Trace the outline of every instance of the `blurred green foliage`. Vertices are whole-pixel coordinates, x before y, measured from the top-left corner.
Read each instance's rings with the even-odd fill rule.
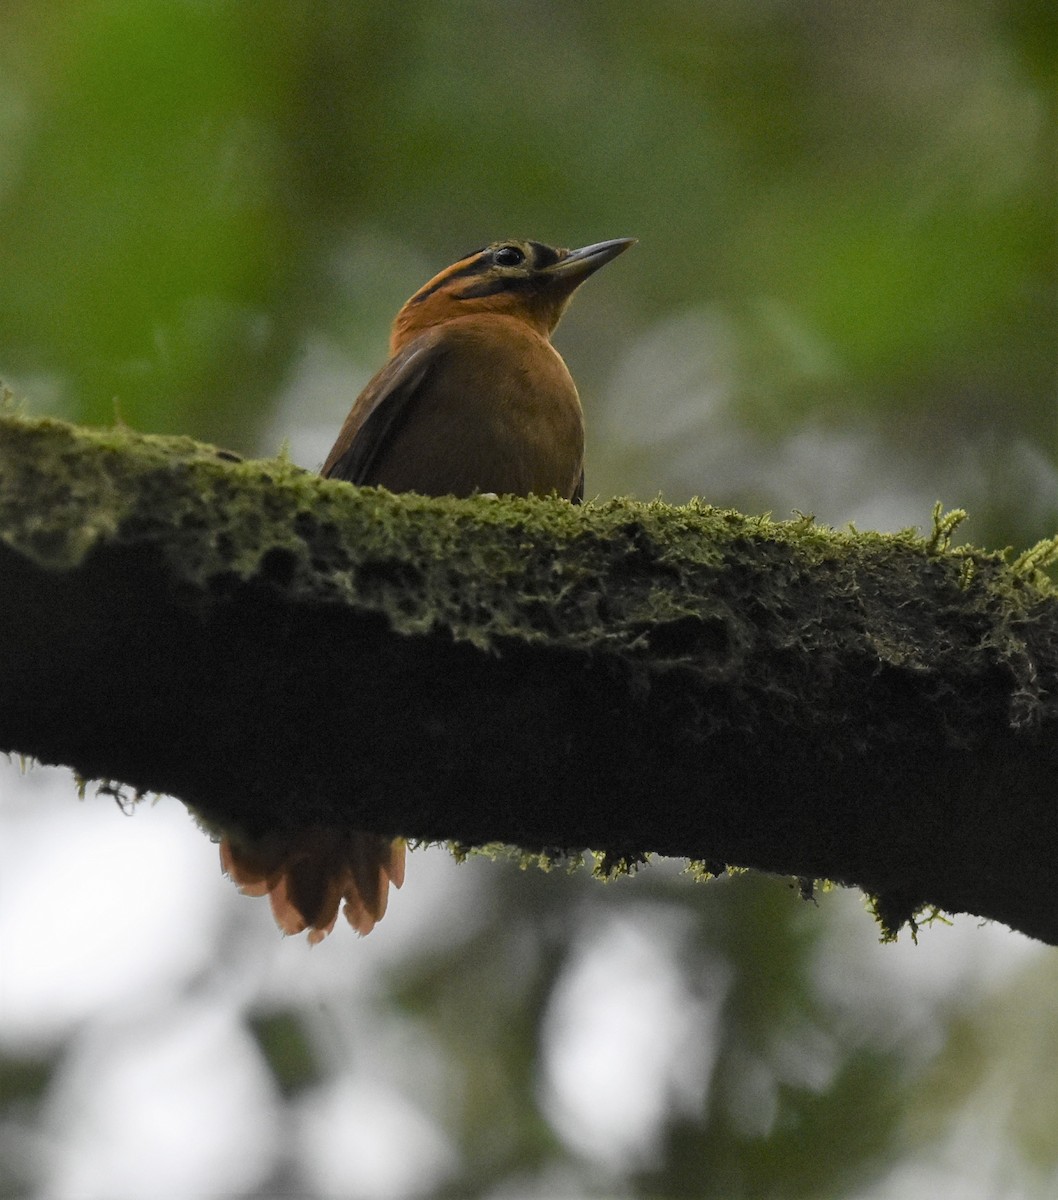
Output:
[[[937,495],[973,510],[977,541],[1031,543],[1057,526],[1056,431],[1058,40],[1052,3],[967,0],[850,4],[838,0],[495,2],[371,4],[352,0],[5,0],[0,12],[0,372],[34,410],[204,437],[250,452],[319,419],[318,462],[360,383],[384,359],[386,325],[400,302],[448,260],[497,236],[529,236],[567,245],[632,234],[641,245],[591,286],[558,335],[584,392],[592,433],[589,488],[805,510],[844,520],[868,494],[877,513],[927,512]],[[911,1146],[907,1114],[929,1109],[936,1138],[972,1098],[1003,1043],[1003,1016],[967,1013],[935,1060],[949,1084],[920,1080],[919,1047],[836,1025],[813,984],[829,921],[772,881],[691,888],[650,872],[611,889],[555,875],[533,879],[496,867],[479,928],[395,970],[387,1001],[444,1060],[451,1101],[439,1113],[462,1163],[435,1194],[497,1196],[503,1187],[545,1188],[557,1163],[586,1195],[839,1197],[883,1173]],[[706,1087],[695,1103],[673,1104],[652,1152],[622,1166],[584,1165],[548,1106],[544,1060],[555,990],[576,965],[578,932],[599,903],[617,913],[660,899],[681,956],[670,964],[692,994],[722,977]],[[288,1100],[317,1078],[312,1049],[286,1013],[254,1017],[262,1050]],[[305,368],[320,343],[336,349],[352,378],[323,415],[289,403],[326,385]],[[1054,1090],[1019,1147],[1043,1181],[1058,1167]],[[803,1071],[831,1062],[812,1086],[782,1074],[792,1037]]]

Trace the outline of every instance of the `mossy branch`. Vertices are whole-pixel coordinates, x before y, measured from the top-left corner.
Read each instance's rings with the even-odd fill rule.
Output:
[[[1058,598],[1039,569],[1055,556],[1050,543],[1009,564],[1002,555],[950,544],[956,516],[937,513],[928,536],[837,533],[803,518],[783,524],[711,508],[616,501],[575,509],[557,500],[427,500],[323,481],[282,461],[241,462],[190,441],[0,416],[0,748],[182,799],[214,827],[287,828],[322,822],[471,846],[497,842],[554,854],[594,847],[616,864],[653,852],[863,886],[888,932],[930,907],[993,918],[1058,943],[1058,909],[1053,894],[1058,848]]]

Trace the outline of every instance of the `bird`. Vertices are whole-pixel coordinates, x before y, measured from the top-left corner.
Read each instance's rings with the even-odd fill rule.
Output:
[[[401,307],[392,325],[388,360],[357,397],[320,472],[323,477],[393,491],[466,498],[476,494],[553,496],[578,505],[584,496],[584,418],[577,387],[550,338],[578,286],[637,241],[622,237],[569,250],[530,240],[501,240],[464,255],[429,280]],[[334,928],[340,904],[349,923],[362,936],[370,932],[386,912],[390,884],[399,889],[405,876],[405,841],[370,833],[318,827],[257,837],[226,835],[220,845],[222,867],[245,894],[269,896],[276,921],[286,934],[309,931],[309,942],[318,943]]]

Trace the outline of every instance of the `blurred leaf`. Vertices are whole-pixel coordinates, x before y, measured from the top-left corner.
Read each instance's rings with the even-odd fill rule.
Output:
[[[289,1099],[320,1082],[322,1074],[317,1058],[299,1015],[292,1011],[256,1014],[249,1019],[249,1029],[263,1055],[282,1095]]]
[[[16,1058],[0,1055],[0,1112],[10,1115],[11,1110],[35,1103],[41,1099],[49,1084],[55,1069],[55,1061],[44,1058]]]
[[[282,22],[255,22],[246,7],[235,3],[175,5],[148,0],[141,4],[17,5],[1,18],[7,49],[0,54],[32,100],[34,115],[1,202],[3,222],[19,234],[0,241],[0,274],[8,283],[0,297],[0,349],[4,368],[15,373],[58,372],[67,407],[85,420],[109,424],[116,412],[134,426],[222,435],[231,419],[214,411],[221,396],[242,404],[253,398],[254,363],[265,356],[271,335],[265,303],[288,271],[294,233],[270,200],[283,161],[269,119],[291,81]]]

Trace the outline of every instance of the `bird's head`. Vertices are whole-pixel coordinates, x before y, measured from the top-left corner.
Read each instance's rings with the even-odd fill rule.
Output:
[[[393,352],[424,330],[454,318],[481,313],[501,313],[523,319],[547,337],[553,331],[576,288],[593,273],[635,243],[635,239],[614,239],[572,250],[555,248],[533,241],[500,241],[468,254],[435,276],[408,300],[394,322],[391,346]]]

